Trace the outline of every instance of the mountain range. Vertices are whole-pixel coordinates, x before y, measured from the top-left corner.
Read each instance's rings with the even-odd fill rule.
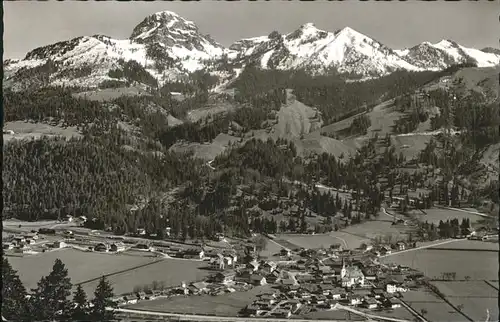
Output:
[[[451,40],[443,40],[435,44],[425,42],[408,49],[395,50],[348,27],[332,32],[320,30],[311,23],[304,24],[291,33],[283,34],[273,31],[269,35],[239,40],[226,48],[207,35],[202,34],[194,22],[185,19],[173,12],[163,11],[148,16],[134,28],[128,39],[114,39],[105,35],[84,36],[33,49],[22,60],[4,60],[4,86],[19,89],[45,84],[92,88],[106,81],[125,81],[124,70],[128,68],[127,62],[135,61],[153,78],[161,84],[167,81],[179,80],[197,70],[204,70],[218,77],[221,85],[237,77],[245,65],[254,64],[261,68],[287,70],[304,69],[317,75],[334,70],[354,78],[379,77],[400,69],[412,71],[439,70],[460,63],[472,63],[481,68],[500,65],[500,53],[495,48],[476,49],[464,47]],[[46,77],[32,77],[41,72]]]

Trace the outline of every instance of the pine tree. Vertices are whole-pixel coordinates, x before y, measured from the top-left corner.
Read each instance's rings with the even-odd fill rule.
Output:
[[[111,300],[114,295],[113,290],[111,286],[104,276],[102,276],[96,289],[94,293],[94,298],[91,302],[93,305],[91,312],[91,317],[93,321],[113,321],[115,318],[115,311],[108,311],[107,308],[115,308],[117,307],[116,303]]]
[[[81,285],[82,284],[79,284],[73,296],[73,306],[71,314],[71,319],[75,321],[84,321],[88,319],[89,313],[88,303],[86,294]]]
[[[28,320],[29,314],[29,309],[28,302],[26,298],[27,293],[16,271],[12,269],[10,264],[5,257],[3,258],[2,271],[2,316],[8,320],[17,321],[21,321]]]
[[[65,320],[69,317],[70,313],[71,302],[68,299],[71,293],[72,284],[68,276],[68,272],[65,266],[60,259],[56,259],[52,271],[48,276],[42,277],[38,284],[37,289],[33,290],[32,302],[33,304],[33,312],[36,320]]]

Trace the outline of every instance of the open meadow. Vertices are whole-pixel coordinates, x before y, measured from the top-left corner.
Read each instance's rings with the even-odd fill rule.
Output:
[[[361,239],[373,239],[377,237],[393,236],[393,239],[405,239],[408,232],[412,230],[412,228],[407,226],[401,225],[392,225],[393,218],[382,213],[381,213],[377,219],[364,222],[360,224],[353,225],[342,229],[342,232],[356,236]]]
[[[132,309],[139,309],[164,312],[180,313],[209,314],[215,314],[219,316],[237,316],[240,310],[255,300],[258,294],[266,293],[271,291],[269,284],[264,286],[259,286],[244,292],[237,292],[216,296],[205,295],[185,297],[181,296],[169,298],[161,298],[150,301],[144,301],[126,307]]]
[[[461,312],[474,321],[486,321],[489,313],[490,320],[497,320],[499,315],[498,304],[498,290],[487,283],[483,281],[435,281],[431,283],[436,286],[446,297],[447,300],[456,307],[462,306]]]
[[[309,249],[322,247],[329,248],[333,244],[340,244],[344,247],[352,249],[357,248],[364,242],[368,242],[368,239],[344,232],[340,231],[332,232],[328,234],[317,234],[313,235],[299,234],[282,234],[277,236],[277,242],[289,248],[300,247]]]
[[[110,276],[108,279],[114,289],[115,294],[119,295],[124,294],[131,293],[136,286],[143,287],[147,285],[151,285],[153,281],[161,282],[165,287],[180,286],[183,281],[187,283],[194,281],[198,281],[213,273],[213,271],[202,269],[207,266],[207,262],[177,259],[164,259],[153,264]],[[92,281],[82,285],[85,291],[94,290],[99,281]]]
[[[425,209],[426,214],[419,212],[414,212],[414,214],[418,220],[424,222],[426,221],[430,223],[439,224],[439,220],[447,221],[445,220],[458,219],[460,223],[462,220],[466,218],[470,219],[472,225],[475,222],[479,221],[482,217],[478,215],[473,214],[462,211],[448,209],[436,208],[430,209]]]
[[[411,267],[419,270],[427,276],[431,278],[440,278],[443,272],[456,272],[456,279],[464,279],[467,275],[472,280],[497,280],[499,267],[498,260],[498,253],[494,252],[467,252],[465,256],[459,252],[455,251],[424,249],[418,250],[399,253],[394,253],[387,257],[381,258],[381,262],[386,263],[394,263]],[[454,243],[452,242],[439,247],[447,247]]]
[[[363,321],[366,319],[359,315],[343,310],[319,310],[314,312],[310,312],[306,314],[299,315],[299,317],[304,319],[319,320],[334,320],[345,321],[343,320],[350,321]]]
[[[444,249],[448,250],[467,251],[494,251],[499,252],[499,246],[498,242],[492,242],[476,240],[459,240],[454,242],[444,245],[431,248],[433,250],[437,249],[441,250]]]
[[[465,317],[458,312],[451,306],[433,292],[427,289],[421,289],[417,290],[413,290],[403,293],[403,301],[419,313],[424,312],[424,316],[428,321],[439,322],[444,321],[448,322],[461,321],[468,321]]]
[[[428,321],[437,322],[468,322],[470,321],[443,300],[439,302],[416,302],[408,303],[413,309],[420,313],[424,310],[426,312],[424,316]]]
[[[73,285],[116,272],[151,263],[157,260],[156,258],[129,256],[84,252],[72,249],[60,249],[53,251],[20,257],[7,257],[9,262],[18,273],[22,282],[27,289],[36,288],[38,282],[43,276],[47,276],[51,271],[55,260],[59,258],[65,265],[68,270],[69,276]]]
[[[57,136],[65,137],[69,139],[74,137],[77,138],[82,136],[76,127],[63,127],[59,125],[50,125],[42,123],[34,123],[22,121],[14,121],[12,122],[6,122],[4,125],[4,131],[13,131],[14,134],[3,134],[3,138],[5,142],[12,140],[21,139],[39,139],[44,136],[50,137]]]

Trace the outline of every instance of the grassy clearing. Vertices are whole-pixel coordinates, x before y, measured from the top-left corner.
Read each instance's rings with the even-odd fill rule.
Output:
[[[380,214],[377,220],[373,220],[365,222],[360,224],[349,226],[341,231],[357,236],[362,239],[372,239],[378,236],[383,236],[392,235],[396,239],[402,239],[406,238],[407,231],[408,233],[412,229],[406,226],[396,225],[392,225],[393,218],[383,214]]]
[[[66,265],[69,275],[73,284],[75,284],[104,275],[152,262],[157,259],[152,258],[106,254],[83,252],[71,249],[63,249],[50,252],[22,257],[9,257],[8,259],[13,268],[18,271],[21,280],[27,289],[35,288],[39,280],[50,273],[55,260],[58,258]]]
[[[392,255],[381,259],[382,263],[395,263],[412,267],[421,271],[427,276],[431,278],[435,277],[437,278],[441,276],[443,272],[457,272],[457,279],[464,279],[465,276],[470,276],[471,280],[493,280],[497,279],[499,266],[498,261],[498,254],[493,252],[467,252],[465,256],[461,256],[460,252],[455,251],[437,250],[429,250],[424,249],[400,253],[396,253]],[[454,243],[449,243],[441,247],[448,246]]]
[[[274,241],[268,240],[266,247],[260,254],[260,255],[269,259],[279,257],[274,255],[279,254],[279,253],[282,247],[279,245],[287,246],[285,247],[291,248],[287,245],[283,244],[281,240],[278,240]]]
[[[436,286],[446,297],[458,297],[462,298],[473,297],[498,298],[498,292],[492,287],[483,281],[433,281],[432,284]]]
[[[168,299],[159,299],[151,301],[146,301],[133,305],[127,307],[131,309],[143,309],[156,311],[184,313],[207,314],[215,314],[219,316],[236,316],[240,310],[253,301],[258,294],[269,292],[272,288],[269,285],[256,287],[246,292],[236,292],[219,296],[211,296],[207,295],[184,297],[175,297]]]
[[[200,280],[212,273],[211,271],[199,269],[207,266],[207,262],[200,262],[184,260],[166,259],[157,263],[129,271],[111,276],[108,278],[114,289],[115,294],[122,294],[131,293],[135,286],[142,286],[149,285],[154,281],[163,282],[165,286],[169,287],[174,286],[180,286],[182,281],[188,282]],[[94,281],[82,285],[86,291],[94,290],[99,281]]]
[[[345,248],[344,240],[347,245],[347,247],[352,249],[360,246],[362,242],[367,242],[368,239],[349,234],[344,232],[339,231],[337,232],[332,232],[329,234],[303,235],[297,234],[283,234],[278,236],[279,241],[283,240],[290,243],[290,245],[282,244],[288,247],[293,248],[289,246],[296,245],[295,247],[311,248],[330,247],[330,245],[339,243]]]
[[[225,151],[228,146],[229,142],[238,142],[240,139],[236,137],[225,134],[219,134],[211,143],[207,143],[203,144],[190,142],[188,143],[177,143],[173,145],[170,149],[172,151],[181,153],[186,152],[193,152],[195,157],[204,159],[208,161],[212,160],[218,155]]]
[[[350,156],[354,156],[356,152],[356,148],[361,146],[361,142],[353,141],[346,142],[338,140],[315,133],[310,135],[305,136],[303,140],[295,140],[294,142],[297,147],[297,151],[300,155],[305,156],[315,153],[320,154],[324,152],[331,154],[338,158],[342,155],[344,156],[344,160],[349,158]]]
[[[445,209],[437,208],[430,209],[425,209],[426,214],[415,212],[414,213],[417,219],[424,222],[425,221],[432,223],[439,224],[439,220],[447,221],[445,220],[458,219],[460,223],[465,217],[471,220],[471,224],[478,221],[483,218],[481,216],[461,211]]]
[[[449,297],[448,300],[456,307],[459,305],[463,305],[462,312],[474,321],[487,321],[488,312],[489,310],[489,321],[498,321],[499,314],[498,303],[498,298],[481,298],[477,297],[467,298]]]
[[[412,290],[404,293],[403,296],[403,300],[408,303],[409,302],[413,303],[420,302],[424,303],[425,302],[442,302],[444,301],[440,298],[433,292],[429,290],[421,289],[417,289],[419,290]]]
[[[14,134],[3,134],[4,141],[16,140],[31,139],[39,139],[43,136],[51,137],[52,136],[61,136],[66,138],[79,137],[83,136],[78,132],[77,127],[65,127],[40,123],[33,123],[21,121],[15,121],[13,122],[6,122],[4,125],[4,130],[9,130],[14,132]]]
[[[99,101],[101,102],[113,100],[122,96],[135,96],[150,95],[146,90],[136,87],[123,87],[121,88],[113,88],[101,89],[73,94],[74,97],[83,98],[90,100]]]
[[[321,310],[309,313],[304,315],[300,315],[299,318],[315,320],[328,320],[351,321],[364,321],[365,318],[355,314],[342,310]]]
[[[426,311],[425,317],[428,321],[445,322],[470,322],[466,318],[451,307],[450,305],[443,301],[439,302],[419,302],[407,303],[415,310],[420,313],[422,309]]]
[[[472,250],[491,250],[498,251],[499,249],[499,244],[496,242],[486,242],[474,240],[462,240],[451,243],[445,245],[437,246],[439,248],[465,250],[469,249]]]
[[[405,136],[391,136],[391,142],[394,146],[396,150],[398,156],[400,152],[404,155],[408,161],[415,157],[419,155],[419,154],[426,146],[432,137],[431,135],[426,135],[415,133],[416,134]]]

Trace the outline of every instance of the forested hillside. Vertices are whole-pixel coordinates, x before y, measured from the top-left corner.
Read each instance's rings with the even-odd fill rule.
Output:
[[[250,231],[305,230],[308,216],[323,216],[323,224],[314,229],[335,229],[340,223],[333,217],[340,215],[355,223],[377,215],[384,195],[399,185],[402,192],[409,187],[424,187],[435,174],[435,170],[407,174],[396,169],[410,163],[421,163],[442,169],[444,176],[429,196],[422,196],[422,207],[440,199],[448,179],[455,183],[451,189],[465,189],[473,202],[491,197],[498,180],[477,189],[466,179],[481,170],[477,160],[483,150],[498,141],[498,113],[494,103],[483,100],[479,94],[437,90],[428,91],[428,100],[440,108],[440,113],[431,117],[412,100],[415,91],[424,85],[456,71],[460,66],[440,72],[397,72],[382,78],[358,82],[345,82],[340,75],[311,76],[304,72],[264,71],[249,65],[234,83],[235,97],[209,93],[214,81],[207,74],[197,73],[187,85],[175,83],[149,89],[148,95],[128,96],[102,101],[74,95],[75,89],[54,87],[18,92],[6,91],[4,95],[5,122],[26,121],[52,124],[56,126],[77,126],[83,137],[78,139],[46,138],[31,141],[11,140],[4,147],[4,216],[33,220],[61,218],[67,215],[86,215],[89,219],[87,226],[98,229],[109,229],[118,234],[134,232],[141,226],[162,236],[166,227],[171,227],[173,237],[184,238],[211,237],[220,232],[246,236]],[[384,100],[395,98],[394,107],[410,115],[395,125],[394,134],[411,132],[428,117],[433,130],[453,127],[461,132],[454,138],[443,135],[434,138],[415,160],[408,160],[392,146],[390,135],[369,137],[353,157],[342,160],[326,153],[299,157],[295,144],[286,138],[259,140],[252,136],[253,131],[267,129],[267,123],[287,100],[287,89],[292,89],[297,99],[317,108],[326,125],[367,110]],[[229,133],[240,138],[209,164],[190,155],[171,152],[170,147],[179,142],[208,144],[221,133]],[[185,117],[189,112],[223,100],[237,107],[192,123]],[[365,115],[356,117],[349,129],[351,135],[367,135],[371,120]],[[353,192],[351,200],[332,195],[323,195],[313,186],[318,183]],[[174,89],[184,92],[186,99],[176,100],[170,93]],[[286,214],[282,219],[262,215],[271,211]],[[184,122],[171,127],[168,122],[172,115]],[[125,66],[124,72],[131,73],[138,69]],[[305,186],[290,184],[294,181],[304,182]],[[292,211],[293,207],[299,207],[299,212]]]

